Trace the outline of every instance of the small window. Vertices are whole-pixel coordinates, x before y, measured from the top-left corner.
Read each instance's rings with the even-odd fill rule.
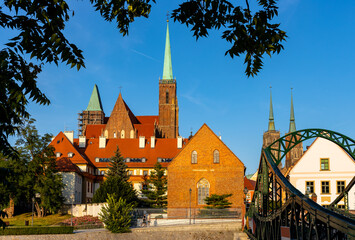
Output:
[[[129,176],[133,175],[133,171],[131,170],[129,170],[128,173]]]
[[[314,193],[314,182],[312,181],[306,181],[306,192],[308,189],[309,193]]]
[[[114,138],[116,138],[116,132],[114,132],[113,135]]]
[[[142,190],[148,190],[148,185],[143,183],[142,184]]]
[[[345,205],[341,204],[339,204],[337,205],[338,209],[342,209],[345,210]]]
[[[103,169],[101,172],[101,175],[105,175],[105,171]]]
[[[69,158],[72,158],[74,154],[71,152],[69,152],[68,155]]]
[[[193,151],[191,155],[191,163],[193,164],[197,164],[197,152],[195,151]]]
[[[130,133],[130,137],[131,139],[134,138],[134,130],[131,130]]]
[[[329,170],[329,159],[327,158],[325,159],[321,159],[321,171],[324,171]]]
[[[213,154],[214,159],[213,162],[215,163],[219,163],[219,151],[217,150],[215,150]]]
[[[166,104],[170,103],[169,102],[169,93],[167,89],[166,94]]]
[[[321,184],[321,193],[324,194],[329,194],[330,192],[330,185],[329,181],[322,181]]]
[[[56,152],[56,156],[57,158],[61,156],[61,153],[60,152]]]
[[[144,170],[143,173],[144,176],[147,176],[148,175],[148,171],[146,170]]]
[[[121,138],[125,138],[125,131],[123,129],[121,132]]]
[[[345,188],[345,181],[337,181],[337,194],[339,194],[343,192]]]

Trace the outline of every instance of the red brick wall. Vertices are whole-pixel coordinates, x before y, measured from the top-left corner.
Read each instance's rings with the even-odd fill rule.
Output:
[[[244,195],[243,191],[244,187],[244,165],[212,131],[205,124],[201,128],[178,155],[173,160],[168,167],[168,208],[188,208],[190,203],[189,194],[189,189],[192,188],[191,198],[192,208],[201,208],[205,206],[198,204],[198,198],[197,183],[203,178],[207,179],[210,184],[210,194],[234,194],[228,199],[232,204],[232,208],[243,207]],[[220,155],[220,164],[213,163],[213,153],[217,149]],[[198,153],[197,164],[191,164],[191,154],[194,149]]]
[[[162,134],[162,137],[167,138],[176,138],[178,135],[178,106],[176,92],[176,83],[160,83],[159,86],[159,128]],[[166,95],[167,91],[169,95],[168,102],[166,104]]]

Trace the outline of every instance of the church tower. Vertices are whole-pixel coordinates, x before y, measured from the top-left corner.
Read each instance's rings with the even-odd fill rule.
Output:
[[[290,150],[290,152],[286,154],[286,166],[285,166],[287,169],[292,166],[300,159],[303,154],[303,146],[302,142],[300,143]],[[291,133],[296,131],[295,119],[293,102],[292,88],[291,91],[291,106],[290,117],[289,132],[287,133]]]
[[[272,95],[271,90],[270,88],[270,101],[269,120],[268,129],[263,135],[263,146],[261,147],[265,148],[267,147],[275,141],[280,138],[280,131],[276,131],[275,128],[273,110],[272,99]],[[273,154],[275,154],[274,152]]]
[[[177,92],[177,88],[176,79],[173,78],[172,67],[171,54],[170,45],[169,28],[167,23],[166,39],[164,60],[163,77],[159,81],[159,130],[161,137],[166,138],[175,138],[179,135],[178,130],[178,111]]]
[[[105,114],[103,110],[100,96],[98,88],[96,84],[95,83],[90,99],[89,103],[86,109],[79,114],[78,122],[79,120],[79,126],[78,135],[80,136],[85,135],[86,125],[91,124],[104,124]]]

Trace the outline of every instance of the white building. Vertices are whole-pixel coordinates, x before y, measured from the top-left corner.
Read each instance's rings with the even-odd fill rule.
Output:
[[[306,193],[307,188],[312,193],[316,193],[317,197],[317,203],[323,206],[330,205],[337,197],[350,182],[355,175],[355,161],[340,147],[334,143],[323,138],[317,138],[290,171],[288,174],[290,182],[302,193]],[[355,210],[355,187],[353,187],[348,194],[349,200],[349,210]],[[340,201],[337,206],[341,208],[344,207],[344,201]]]
[[[70,159],[64,157],[57,161],[57,168],[61,170],[58,173],[62,175],[62,180],[64,184],[65,185],[62,193],[64,198],[65,198],[64,203],[65,204],[81,204],[82,202],[83,181],[83,177],[81,172],[78,166],[77,166],[70,161]]]

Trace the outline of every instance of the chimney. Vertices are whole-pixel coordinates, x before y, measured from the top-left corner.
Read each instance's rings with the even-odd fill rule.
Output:
[[[182,147],[182,138],[183,137],[179,136],[177,138],[177,148],[181,149]]]
[[[86,146],[86,136],[79,136],[79,148],[85,148]]]
[[[143,136],[139,136],[139,148],[145,148],[145,137]]]
[[[100,136],[99,139],[99,148],[105,148],[106,146],[106,137],[102,136]]]
[[[155,148],[155,136],[151,136],[151,147],[152,149]]]
[[[65,136],[69,139],[69,141],[73,144],[74,135],[74,131],[64,131]]]

